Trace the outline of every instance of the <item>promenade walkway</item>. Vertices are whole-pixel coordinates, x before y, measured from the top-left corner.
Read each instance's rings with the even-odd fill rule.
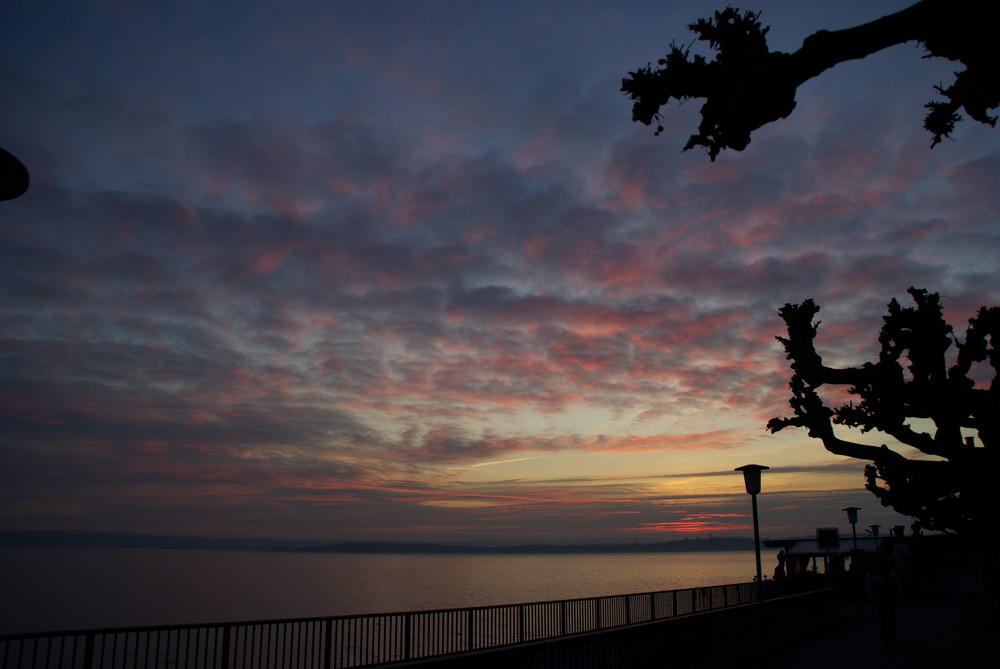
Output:
[[[929,596],[900,600],[897,605],[897,647],[883,649],[879,632],[877,613],[873,603],[866,601],[860,609],[857,603],[841,603],[842,623],[778,651],[769,653],[767,662],[755,666],[769,669],[807,667],[811,669],[864,669],[868,668],[947,669],[954,667],[1000,667],[1000,599],[981,596]]]

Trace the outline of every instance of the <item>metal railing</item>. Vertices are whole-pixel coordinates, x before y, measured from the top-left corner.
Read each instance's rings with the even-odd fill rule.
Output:
[[[649,622],[757,602],[754,582],[687,589],[565,600],[452,609],[317,618],[110,629],[10,635],[0,635],[0,667],[7,669],[279,669],[283,668],[328,669],[368,666],[500,647]]]

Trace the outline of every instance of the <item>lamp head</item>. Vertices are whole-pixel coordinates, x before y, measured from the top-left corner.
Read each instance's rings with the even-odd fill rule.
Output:
[[[852,507],[854,506],[841,509],[847,513],[849,523],[856,524],[858,520],[858,512],[860,509],[860,507]]]
[[[748,494],[755,495],[759,493],[761,489],[761,471],[770,467],[754,464],[749,464],[737,468],[734,470],[743,472],[746,491]]]

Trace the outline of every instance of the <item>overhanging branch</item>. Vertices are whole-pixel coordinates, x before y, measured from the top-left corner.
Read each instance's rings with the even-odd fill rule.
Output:
[[[795,108],[796,87],[840,63],[865,57],[896,44],[919,41],[931,55],[963,63],[967,69],[956,73],[954,85],[933,87],[946,99],[929,102],[924,127],[933,134],[932,147],[951,134],[962,110],[975,120],[994,126],[996,119],[987,112],[1000,104],[1000,3],[995,0],[923,0],[910,7],[859,26],[837,31],[820,31],[804,39],[802,48],[791,54],[769,50],[765,39],[769,28],[761,26],[758,13],[729,8],[688,26],[718,54],[711,62],[674,45],[655,70],[651,65],[632,72],[623,80],[621,90],[633,100],[633,120],[649,125],[660,120],[660,109],[672,99],[705,98],[697,134],[691,136],[683,150],[703,146],[713,161],[723,148],[746,149],[753,131],[765,124],[788,116]]]

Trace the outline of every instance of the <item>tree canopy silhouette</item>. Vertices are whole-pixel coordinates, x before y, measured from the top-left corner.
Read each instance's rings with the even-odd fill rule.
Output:
[[[919,519],[925,528],[943,531],[996,533],[1000,511],[1000,452],[1000,307],[982,307],[971,320],[962,343],[944,319],[938,294],[912,288],[908,290],[917,306],[904,308],[893,298],[878,339],[881,348],[878,360],[858,367],[834,368],[825,366],[814,342],[820,322],[812,322],[820,309],[812,300],[783,306],[779,312],[787,327],[788,337],[780,337],[793,371],[791,382],[793,418],[771,418],[767,427],[773,433],[791,426],[804,428],[834,454],[871,461],[865,468],[866,488],[897,512]],[[898,446],[875,446],[842,439],[835,433],[834,425],[858,428],[864,433],[876,430],[894,439]],[[857,399],[837,408],[828,408],[817,391],[822,385],[846,386]]]
[[[657,121],[657,135],[662,131],[660,109],[672,99],[682,102],[691,98],[705,98],[698,133],[691,136],[683,150],[704,146],[713,162],[723,148],[746,149],[752,132],[766,123],[787,117],[796,106],[795,95],[797,86],[842,62],[863,58],[888,47],[909,41],[922,44],[930,57],[940,57],[966,65],[950,86],[936,85],[935,90],[946,99],[928,102],[924,126],[933,136],[932,147],[951,134],[963,110],[970,118],[994,126],[997,118],[987,112],[1000,104],[1000,3],[995,0],[923,0],[906,9],[859,26],[837,31],[821,30],[805,38],[801,48],[792,54],[769,50],[766,38],[769,28],[760,26],[760,14],[729,7],[687,27],[717,53],[711,61],[700,55],[691,56],[690,49],[673,44],[655,69],[650,65],[629,73],[621,88],[633,101],[633,120],[649,125]]]

